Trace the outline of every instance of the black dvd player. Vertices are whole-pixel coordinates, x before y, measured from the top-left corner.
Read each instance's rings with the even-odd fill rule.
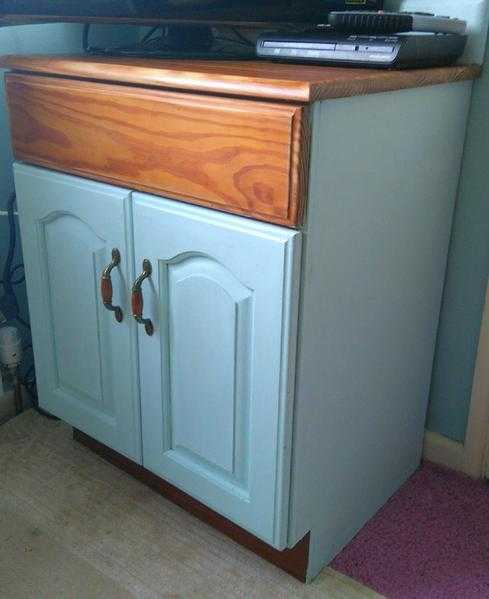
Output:
[[[459,34],[403,33],[392,35],[345,35],[330,33],[315,32],[309,34],[297,35],[283,34],[261,35],[257,41],[257,55],[262,58],[284,61],[292,61],[306,63],[384,68],[405,68],[441,66],[453,64],[463,54],[468,36]]]

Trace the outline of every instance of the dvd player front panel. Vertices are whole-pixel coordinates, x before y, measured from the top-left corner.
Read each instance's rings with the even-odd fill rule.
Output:
[[[391,65],[395,63],[400,47],[397,39],[381,41],[377,40],[369,40],[355,39],[338,42],[298,41],[264,40],[259,47],[259,56],[288,60],[315,60],[323,62],[362,62],[370,64]]]

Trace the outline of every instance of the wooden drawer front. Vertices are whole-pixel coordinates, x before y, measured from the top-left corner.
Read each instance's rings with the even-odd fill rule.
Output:
[[[305,109],[299,106],[184,94],[123,86],[30,75],[8,74],[6,78],[15,158],[20,160],[133,188],[289,226],[296,226],[300,221],[305,191],[307,152],[307,119]]]

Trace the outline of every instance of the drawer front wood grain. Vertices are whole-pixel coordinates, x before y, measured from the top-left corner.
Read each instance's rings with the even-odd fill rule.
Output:
[[[6,78],[14,152],[17,159],[43,166],[133,188],[293,227],[300,223],[306,190],[308,149],[308,121],[306,108],[293,105],[184,94],[149,89],[30,75],[8,74]]]

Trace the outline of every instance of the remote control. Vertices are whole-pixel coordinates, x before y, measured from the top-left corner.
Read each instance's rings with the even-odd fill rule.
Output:
[[[381,12],[345,11],[334,11],[329,14],[328,24],[335,30],[342,33],[375,34],[387,34],[409,32],[413,31],[420,32],[465,34],[466,29],[466,22],[458,19],[426,13]]]

